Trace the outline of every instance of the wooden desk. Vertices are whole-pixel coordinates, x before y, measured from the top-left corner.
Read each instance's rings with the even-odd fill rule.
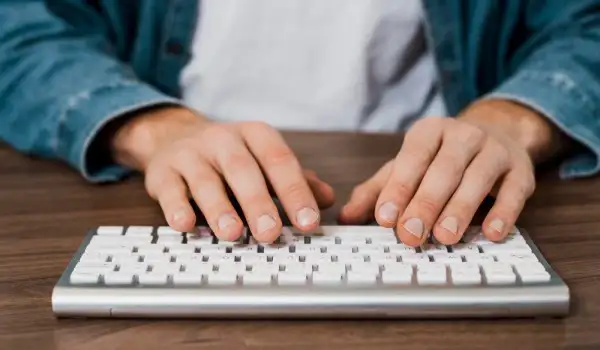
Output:
[[[0,147],[0,349],[237,349],[245,348],[264,349],[438,349],[600,349],[600,179],[560,182],[551,174],[542,175],[536,194],[527,205],[519,224],[528,229],[549,261],[565,279],[572,291],[572,315],[565,319],[416,321],[412,320],[378,321],[227,321],[179,320],[157,321],[135,320],[94,320],[54,319],[51,310],[50,297],[53,286],[89,227],[102,224],[164,224],[157,207],[146,195],[139,177],[116,185],[94,186],[87,184],[76,174],[62,165],[27,158]],[[369,176],[398,150],[400,142],[397,137],[375,136],[294,134],[286,136],[306,167],[314,169],[337,190],[339,203],[343,203],[353,186]],[[325,213],[326,222],[332,223],[337,207]]]

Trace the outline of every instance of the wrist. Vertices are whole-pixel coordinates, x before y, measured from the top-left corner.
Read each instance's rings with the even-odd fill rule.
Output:
[[[473,123],[493,131],[502,132],[527,151],[534,164],[544,162],[566,151],[570,144],[570,140],[553,124],[547,118],[531,108],[518,103],[506,100],[486,100],[473,103],[459,115],[458,119]]]
[[[127,117],[115,130],[110,141],[110,146],[112,157],[118,164],[141,171],[145,169],[149,161],[159,149],[193,127],[207,122],[207,120],[190,110],[183,107],[173,106],[163,106],[143,111]]]

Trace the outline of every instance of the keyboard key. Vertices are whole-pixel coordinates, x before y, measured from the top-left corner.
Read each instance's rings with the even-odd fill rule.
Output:
[[[225,253],[228,251],[228,247],[221,245],[214,244],[210,245],[206,245],[200,246],[200,253],[204,254],[208,254]]]
[[[338,237],[328,236],[311,236],[310,239],[310,244],[318,246],[328,246],[336,244],[341,244],[342,240]]]
[[[169,253],[174,255],[195,253],[195,247],[190,245],[184,244],[173,244],[175,245],[170,245],[168,248]]]
[[[128,272],[114,271],[104,275],[104,283],[108,285],[127,285],[132,284],[133,280],[133,274]]]
[[[312,280],[313,284],[318,285],[332,285],[341,284],[342,282],[343,273],[339,271],[332,269],[328,269],[323,271],[317,271],[312,274]]]
[[[98,283],[99,278],[100,274],[97,272],[90,272],[92,271],[84,272],[83,272],[76,271],[72,272],[69,278],[71,284],[94,284]]]
[[[512,284],[516,283],[516,276],[514,273],[498,274],[490,274],[486,272],[485,271],[486,280],[489,285],[501,285]]]
[[[519,271],[518,269],[518,273],[520,278],[523,283],[534,283],[547,282],[549,281],[551,276],[548,272],[544,271],[533,271],[523,270]]]
[[[384,284],[397,285],[407,285],[412,283],[412,269],[410,273],[399,270],[384,270],[382,273],[382,281]]]
[[[203,273],[196,271],[182,271],[177,273],[172,276],[173,284],[178,285],[183,285],[187,286],[194,285],[200,285],[203,280]],[[207,272],[206,274],[213,273],[211,272]]]
[[[138,282],[142,285],[163,285],[167,284],[168,275],[161,272],[147,272],[138,275]]]
[[[347,264],[355,263],[360,262],[365,262],[366,260],[366,256],[361,254],[348,253],[345,253],[341,254],[337,254],[336,256],[337,262]]]
[[[451,277],[453,284],[458,285],[477,285],[481,284],[482,277],[479,271],[466,271],[456,270],[451,272]]]
[[[131,273],[135,275],[142,274],[148,271],[149,269],[148,265],[144,263],[135,263],[137,264],[120,265],[119,267],[119,271],[122,272],[126,272]]]
[[[398,238],[394,235],[387,236],[389,235],[385,235],[380,236],[376,235],[377,236],[371,236],[367,239],[370,243],[371,244],[378,244],[376,243],[389,245],[390,244],[397,244],[398,242]]]
[[[172,258],[169,254],[161,253],[157,254],[149,254],[143,255],[143,262],[147,263],[148,264],[158,265],[163,264],[167,264],[171,262]]]
[[[327,264],[321,264],[316,266],[318,266],[317,270],[322,273],[343,273],[346,271],[346,267],[344,264],[338,263],[329,263]]]
[[[154,272],[161,272],[167,274],[171,274],[179,272],[181,269],[182,264],[172,263],[165,264],[167,263],[163,264],[156,264],[150,265],[150,270]]]
[[[370,254],[369,257],[369,261],[376,263],[381,265],[382,264],[400,261],[399,256],[393,253],[386,253],[382,254]]]
[[[388,249],[390,253],[394,253],[403,255],[407,255],[416,254],[416,251],[414,247],[407,246],[399,243],[400,244],[389,245]]]
[[[231,248],[231,253],[237,256],[255,255],[259,254],[258,251],[258,246],[256,245],[238,245],[240,246],[235,246]]]
[[[527,254],[531,253],[531,249],[527,244],[519,245],[513,245],[496,244],[492,245],[486,245],[481,247],[484,253],[492,254],[499,253]]]
[[[306,275],[311,275],[313,272],[313,266],[312,264],[300,263],[293,263],[291,264],[283,265],[286,272],[293,272],[302,273]]]
[[[401,257],[401,261],[407,263],[416,264],[420,262],[429,262],[430,260],[428,255],[427,254],[415,253],[416,254],[402,255]]]
[[[455,245],[451,248],[453,253],[466,256],[476,254],[480,254],[480,250],[478,245],[470,243],[465,243],[467,244],[459,244]]]
[[[476,263],[468,262],[464,262],[460,263],[451,263],[447,266],[453,271],[459,271],[472,272],[472,273],[481,271],[480,270],[480,265]]]
[[[182,236],[183,233],[179,231],[175,230],[170,227],[166,226],[162,226],[157,228],[157,234],[159,237],[166,236]]]
[[[496,261],[494,255],[489,254],[485,254],[481,253],[483,254],[469,254],[464,256],[465,260],[465,261],[479,264],[480,263],[487,263]]]
[[[372,285],[376,284],[378,275],[379,274],[366,271],[353,271],[348,271],[346,280],[348,284],[353,285]]]
[[[319,247],[320,246],[306,245],[300,245],[295,247],[295,253],[299,255],[310,254],[320,254],[325,252],[325,248]]]
[[[354,272],[362,272],[372,274],[378,274],[380,269],[379,265],[372,263],[368,263],[362,262],[364,263],[354,263],[350,265],[350,270]]]
[[[445,254],[439,254],[432,256],[432,260],[435,262],[447,264],[455,263],[459,263],[463,261],[461,255],[452,253],[447,253]]]
[[[101,226],[97,228],[96,233],[97,235],[102,236],[115,236],[122,235],[123,233],[123,227],[121,226]]]
[[[247,266],[250,266],[252,271],[261,271],[264,273],[275,274],[280,270],[280,266],[278,263],[270,262],[257,262],[253,263],[247,263]]]
[[[315,264],[325,264],[332,263],[333,261],[333,256],[328,254],[311,254],[309,255],[305,255],[304,257],[304,261],[308,263]]]
[[[521,261],[517,262],[514,262],[513,265],[517,272],[524,271],[532,271],[546,272],[546,268],[540,262],[536,261],[537,262],[527,261]]]
[[[528,253],[522,254],[511,252],[505,252],[496,254],[496,259],[501,262],[511,263],[532,262],[538,262],[537,257],[532,253]]]
[[[125,234],[127,236],[139,236],[146,237],[151,235],[153,231],[153,227],[149,226],[130,226],[126,229]]]
[[[303,273],[299,271],[283,271],[278,273],[277,278],[277,284],[284,286],[292,286],[303,285],[307,283],[307,274]]]
[[[386,246],[380,245],[363,245],[359,247],[358,246],[357,251],[358,253],[371,255],[372,254],[385,254],[386,248]]]
[[[96,252],[85,252],[81,255],[80,260],[80,262],[96,263],[100,263],[107,262],[110,256],[106,253]]]
[[[427,244],[423,246],[422,252],[426,254],[433,255],[444,254],[444,255],[448,254],[448,249],[445,245],[437,244]]]
[[[419,284],[424,285],[438,285],[446,283],[447,277],[446,266],[440,263],[429,263],[417,264],[417,280]]]
[[[300,256],[293,254],[288,253],[287,254],[283,254],[273,255],[271,260],[275,263],[282,264],[292,264],[300,262]]]
[[[189,262],[183,265],[183,270],[187,272],[191,272],[203,274],[206,274],[213,271],[215,269],[213,264],[209,263],[200,262],[196,263],[191,263]]]
[[[207,281],[209,285],[232,285],[237,283],[237,275],[234,271],[228,270],[222,271],[214,271],[208,274],[207,275]]]
[[[213,254],[205,255],[207,261],[217,264],[224,263],[231,263],[235,262],[236,257],[232,254],[220,253],[217,253]]]
[[[191,235],[187,235],[187,244],[196,247],[200,247],[213,244],[215,239],[211,236],[198,236],[193,234]]]
[[[245,285],[268,285],[271,283],[272,279],[272,275],[267,273],[263,273],[259,271],[253,271],[245,271],[243,274],[242,279],[242,283]]]
[[[399,262],[392,262],[390,263],[384,263],[383,266],[383,270],[389,272],[395,272],[400,273],[411,274],[411,276],[413,271],[413,267],[411,264]]]
[[[227,261],[223,261],[216,265],[214,266],[218,266],[218,270],[222,272],[226,272],[234,274],[240,274],[246,271],[247,270],[247,266],[246,264],[241,262]]]
[[[256,254],[254,255],[248,254],[240,256],[240,261],[249,264],[261,263],[265,262],[264,263],[268,262],[268,256],[263,254]]]
[[[182,243],[183,241],[183,236],[179,235],[180,236],[174,235],[167,235],[165,236],[159,236],[158,241],[157,239],[156,244],[165,246],[167,248],[172,245],[177,245]]]

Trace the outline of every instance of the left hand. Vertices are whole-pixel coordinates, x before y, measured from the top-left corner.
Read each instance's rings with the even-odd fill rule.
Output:
[[[527,200],[535,190],[534,165],[536,161],[546,158],[557,149],[558,132],[543,117],[524,107],[505,101],[494,101],[473,107],[457,118],[424,118],[414,124],[407,132],[401,149],[396,158],[384,165],[373,177],[356,187],[340,215],[341,222],[353,224],[363,223],[373,216],[382,227],[395,228],[399,239],[407,245],[418,246],[424,243],[431,231],[440,243],[450,245],[458,242],[470,224],[476,211],[484,199],[494,188],[498,189],[495,203],[487,215],[482,225],[483,232],[489,240],[497,241],[502,240],[514,225]]]

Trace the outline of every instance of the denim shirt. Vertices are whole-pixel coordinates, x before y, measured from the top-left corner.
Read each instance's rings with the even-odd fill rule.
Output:
[[[90,165],[90,147],[98,134],[109,122],[139,109],[162,104],[182,104],[178,77],[190,57],[190,47],[197,20],[198,0],[99,0],[93,1],[71,0],[0,0],[0,138],[16,149],[31,155],[64,161],[77,170],[90,182],[116,181],[131,171],[110,162],[99,165]],[[447,110],[452,117],[476,99],[501,98],[516,101],[536,110],[584,147],[563,160],[559,171],[562,179],[595,175],[600,169],[600,0],[424,0],[430,45],[434,51]]]

